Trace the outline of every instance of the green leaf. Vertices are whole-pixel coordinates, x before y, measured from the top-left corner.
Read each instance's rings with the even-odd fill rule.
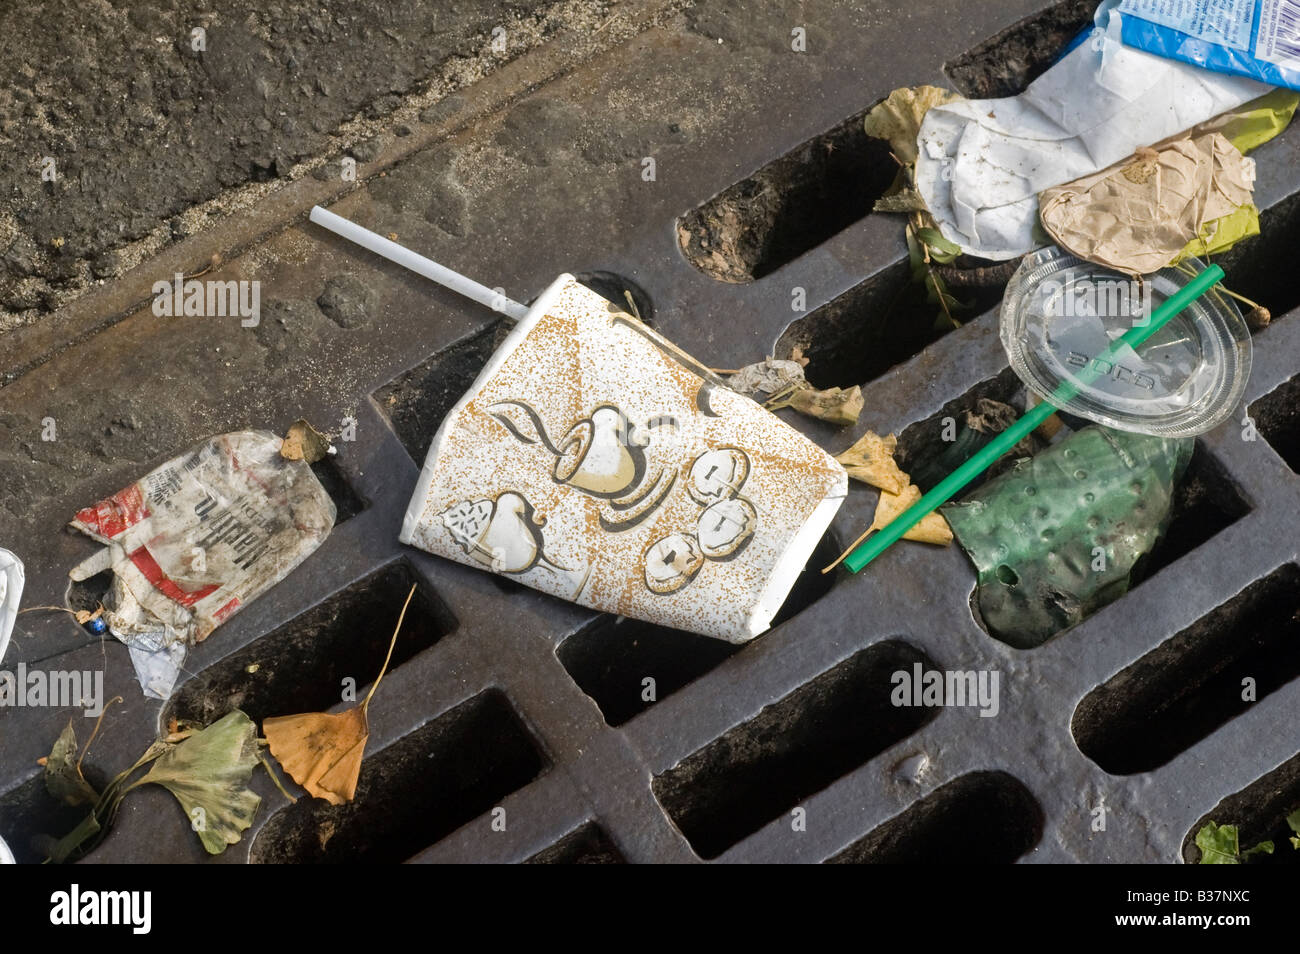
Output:
[[[60,864],[64,863],[88,841],[101,832],[101,826],[93,810],[74,830],[60,840],[50,849],[49,860],[54,863]]]
[[[1240,857],[1244,858],[1259,853],[1272,855],[1274,852],[1274,843],[1270,840],[1264,840],[1242,853]]]
[[[948,264],[962,254],[960,247],[943,237],[937,229],[929,228],[923,228],[918,231],[918,238],[928,249],[931,259],[941,264]]]
[[[98,801],[99,795],[83,776],[77,761],[78,746],[71,719],[54,744],[44,766],[44,783],[50,794],[63,803],[74,806],[83,804],[92,805]]]
[[[159,757],[138,784],[154,783],[164,786],[178,799],[205,849],[211,854],[219,854],[229,845],[238,842],[243,832],[249,828],[261,799],[246,787],[258,762],[256,725],[241,710],[234,710],[216,722],[174,746]]]
[[[1299,835],[1300,835],[1300,809],[1298,809],[1287,816],[1286,821],[1291,830]]]
[[[1219,826],[1210,820],[1196,835],[1195,843],[1201,852],[1200,864],[1239,864],[1238,851],[1238,826],[1230,825]]]

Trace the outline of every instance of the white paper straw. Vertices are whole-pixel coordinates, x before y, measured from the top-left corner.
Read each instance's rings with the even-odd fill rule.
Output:
[[[526,316],[528,307],[502,294],[331,212],[314,205],[310,214],[311,221],[389,260],[507,316],[517,321]]]

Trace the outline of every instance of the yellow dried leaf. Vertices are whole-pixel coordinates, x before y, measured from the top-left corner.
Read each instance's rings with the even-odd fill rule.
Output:
[[[920,488],[911,484],[902,494],[893,494],[882,490],[873,520],[871,529],[878,530],[887,525],[895,518],[921,499],[922,494]],[[938,511],[929,514],[905,533],[903,539],[944,546],[952,542],[953,534],[945,518]]]
[[[358,706],[339,713],[311,713],[269,718],[263,721],[263,732],[271,752],[288,774],[311,795],[337,805],[354,799],[369,732],[367,709],[387,669],[407,609],[417,587],[412,585],[398,619],[383,667],[363,702]]]
[[[893,457],[897,441],[896,436],[892,434],[882,437],[868,430],[854,445],[836,457],[851,478],[861,481],[893,494],[902,494],[911,483],[908,475],[900,469]]]
[[[312,713],[265,719],[263,731],[272,753],[287,773],[312,796],[322,798],[337,806],[354,798],[368,735],[368,720],[364,708],[359,706],[340,713]]]
[[[931,108],[961,98],[947,90],[933,86],[923,85],[915,87],[895,89],[869,112],[864,122],[864,130],[868,136],[887,140],[894,155],[903,164],[914,163],[918,154],[917,139],[922,121]]]

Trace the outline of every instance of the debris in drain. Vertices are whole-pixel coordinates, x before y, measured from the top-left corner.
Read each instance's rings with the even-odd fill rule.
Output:
[[[1136,275],[1151,273],[1193,255],[1204,257],[1225,251],[1242,239],[1259,234],[1259,214],[1252,201],[1255,176],[1254,162],[1242,155],[1280,134],[1293,118],[1300,96],[1288,90],[1276,90],[1151,147],[1140,148],[1136,155],[1080,180],[1044,190],[1040,197],[1042,225],[1057,244],[1081,258]]]
[[[310,465],[319,461],[329,454],[336,452],[328,437],[320,433],[307,420],[299,419],[290,426],[283,440],[280,451],[281,456],[288,461],[300,460]]]
[[[47,859],[58,864],[81,857],[93,850],[107,835],[127,794],[141,786],[155,783],[169,790],[177,799],[206,851],[214,856],[237,842],[251,825],[261,799],[247,787],[259,760],[256,726],[246,714],[237,709],[205,728],[187,725],[163,739],[155,741],[132,766],[112,779],[99,793],[84,778],[80,766],[95,737],[93,733],[80,755],[71,721],[44,761],[46,788],[53,797],[68,805],[91,804],[91,811],[80,824],[50,848]],[[133,780],[132,776],[151,763],[149,771]]]
[[[282,440],[269,432],[245,431],[216,436],[162,465],[118,493],[79,512],[71,525],[107,546],[69,572],[73,580],[84,580],[108,568],[114,572],[103,615],[109,631],[127,645],[145,696],[162,699],[169,697],[189,646],[206,638],[212,630],[292,571],[326,539],[334,523],[336,507],[306,462],[281,457]]]
[[[892,494],[883,490],[880,496],[870,530],[879,530],[908,508],[920,500],[922,491],[916,485],[910,485],[900,494]],[[943,546],[950,544],[953,539],[953,533],[947,522],[940,513],[934,512],[927,515],[903,535],[903,539]]]
[[[1015,422],[1019,415],[1017,409],[1005,403],[988,398],[981,398],[954,418],[954,424],[961,422],[950,440],[943,440],[926,446],[915,458],[909,457],[909,465],[912,469],[912,482],[926,490],[934,486]],[[995,476],[1015,459],[1031,456],[1045,445],[1035,432],[1022,439],[985,473],[987,477]],[[1060,422],[1055,414],[1050,420]]]
[[[1019,649],[1036,647],[1127,592],[1134,567],[1158,542],[1169,520],[1174,489],[1195,446],[1191,439],[1168,439],[1092,426],[1073,434],[975,490],[962,501],[941,508],[957,538],[978,571],[977,596],[980,613],[990,633]]]
[[[805,382],[801,385],[791,386],[769,399],[764,405],[768,410],[776,410],[786,407],[790,407],[801,413],[838,426],[848,426],[856,423],[864,405],[864,400],[859,385],[845,389],[834,387],[820,391]]]
[[[16,555],[0,547],[0,662],[4,658],[17,615],[24,583],[24,574],[23,565]]]
[[[868,430],[856,443],[835,458],[844,467],[849,477],[876,487],[891,494],[903,494],[911,482],[909,475],[901,470],[894,457],[898,440],[894,434],[882,437]]]
[[[433,442],[403,523],[400,540],[460,563],[514,576],[536,589],[600,610],[733,641],[744,642],[767,629],[847,492],[847,477],[838,463],[804,436],[729,388],[707,368],[567,275],[562,275],[532,306],[448,417]],[[841,394],[825,400],[818,411],[847,418],[860,397]]]
[[[917,190],[945,236],[970,254],[996,260],[1014,257],[1042,245],[1037,233],[1038,192],[1089,175],[1132,155],[1137,149],[1179,133],[1267,93],[1269,88],[1253,80],[1220,74],[1127,47],[1120,40],[1121,14],[1102,6],[1093,39],[1074,48],[1016,98],[985,100],[960,100],[930,108],[921,126],[916,173]]]
[[[340,713],[312,713],[268,718],[263,721],[263,732],[271,752],[288,774],[312,796],[339,805],[354,799],[369,732],[368,707],[387,669],[405,614],[417,588],[413,584],[401,610],[383,666],[362,703]]]
[[[1218,72],[1251,77],[1270,84],[1300,89],[1300,52],[1296,45],[1296,16],[1293,4],[1254,0],[1223,5],[1220,9],[1193,4],[1170,4],[1131,0],[1122,6],[1124,14],[1122,34],[1124,43],[1151,53],[1183,61]],[[1108,0],[1101,9],[1106,10],[1116,5],[1120,0]]]
[[[1214,821],[1210,821],[1197,832],[1195,843],[1201,854],[1199,864],[1242,864],[1253,856],[1261,854],[1273,855],[1275,848],[1273,841],[1263,840],[1245,851],[1240,848],[1238,826],[1234,825],[1217,825]],[[1300,827],[1293,825],[1293,830],[1300,832]]]
[[[1243,238],[1259,233],[1258,212],[1252,202],[1255,177],[1254,163],[1219,133],[1193,138],[1181,138],[1164,146],[1139,148],[1136,156],[1091,176],[1045,190],[1040,197],[1042,225],[1057,244],[1081,258],[1134,275],[1152,273],[1172,263],[1193,243],[1204,253],[1224,251]]]
[[[910,484],[898,495],[885,490],[880,492],[872,524],[832,562],[821,570],[822,574],[829,573],[848,558],[869,536],[887,526],[921,499],[922,495],[920,488]],[[953,535],[951,529],[940,513],[933,511],[924,516],[902,534],[902,539],[944,546],[952,543]]]
[[[768,397],[791,388],[807,386],[804,369],[807,361],[768,358],[763,361],[748,365],[730,374],[726,382],[731,389],[751,397],[758,396]]]
[[[795,349],[795,355],[790,359],[767,358],[763,361],[746,366],[730,374],[726,380],[727,386],[738,393],[763,399],[763,406],[772,411],[787,407],[809,416],[840,426],[855,424],[863,406],[863,397],[859,386],[843,389],[836,387],[825,390],[817,390],[806,380],[804,370],[809,359],[803,358],[799,349]]]
[[[895,89],[881,102],[871,109],[865,118],[863,125],[866,135],[888,141],[893,156],[905,169],[915,163],[918,155],[918,136],[924,119],[929,110],[961,98],[956,94],[940,87],[922,85]],[[899,186],[907,186],[905,182],[898,182],[885,194],[891,197],[897,195]],[[881,208],[878,202],[876,211],[902,211],[894,208]]]
[[[953,313],[966,307],[949,292],[947,279],[941,269],[952,264],[961,253],[961,248],[944,238],[916,186],[916,162],[918,154],[918,135],[925,116],[932,108],[960,99],[957,95],[938,87],[920,86],[895,89],[889,96],[870,111],[864,121],[864,131],[868,136],[888,140],[893,158],[901,165],[895,180],[873,207],[876,212],[907,213],[909,217],[905,232],[913,280],[925,288],[928,301],[941,307],[934,324],[937,331],[960,326]]]

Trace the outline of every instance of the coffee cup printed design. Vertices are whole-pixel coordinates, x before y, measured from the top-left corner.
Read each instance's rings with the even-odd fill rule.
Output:
[[[758,514],[752,503],[739,494],[753,466],[748,455],[737,447],[724,447],[704,452],[685,468],[687,475],[686,486],[691,499],[704,508],[693,531],[672,533],[653,542],[647,549],[643,562],[645,587],[657,595],[669,595],[682,589],[693,581],[707,561],[724,562],[737,557],[753,537],[758,526]]]
[[[555,457],[552,478],[556,483],[574,488],[593,497],[609,501],[610,515],[601,517],[601,526],[612,533],[631,529],[651,515],[671,495],[677,476],[662,468],[646,483],[646,447],[649,443],[648,430],[676,427],[676,419],[666,416],[656,418],[643,428],[634,427],[624,412],[612,404],[599,405],[585,417],[573,423],[559,441],[552,441],[538,412],[524,400],[507,400],[492,405],[489,411],[516,439],[526,444],[539,444]]]

